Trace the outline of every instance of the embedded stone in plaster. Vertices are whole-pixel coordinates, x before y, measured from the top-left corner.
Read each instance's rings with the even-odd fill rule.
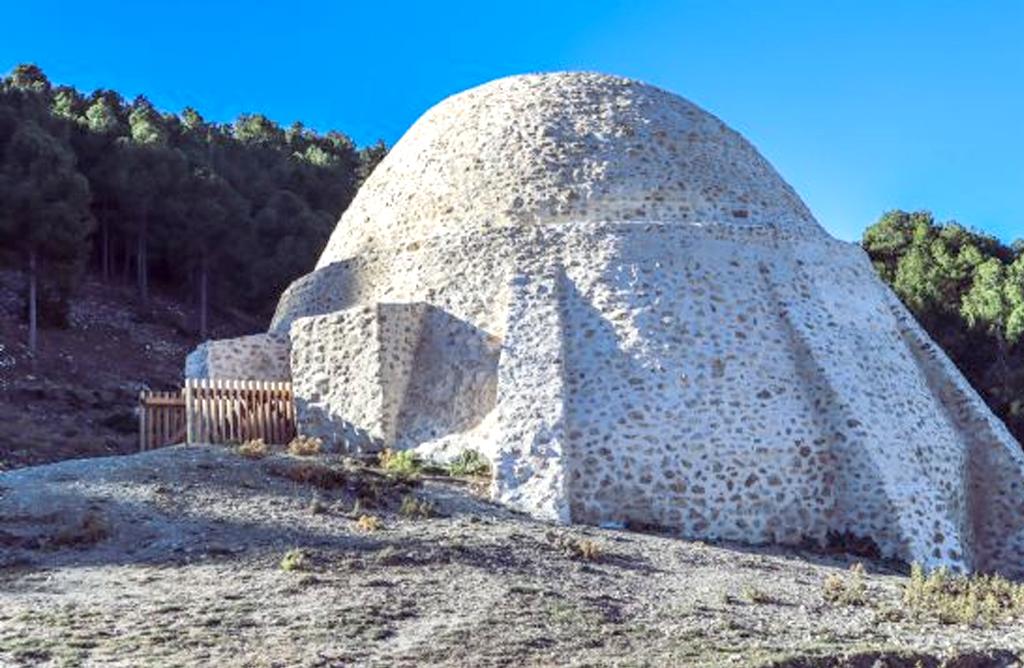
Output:
[[[289,353],[290,343],[287,334],[270,332],[229,339],[205,341],[186,357],[185,378],[209,379],[288,381],[290,377]]]

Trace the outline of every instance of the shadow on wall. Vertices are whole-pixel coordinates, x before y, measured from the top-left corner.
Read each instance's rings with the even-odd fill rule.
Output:
[[[303,276],[291,283],[282,295],[279,301],[269,329],[273,332],[286,332],[293,321],[299,318],[329,313],[350,308],[358,303],[362,288],[359,274],[367,262],[362,258],[352,258],[332,263]]]
[[[404,449],[474,428],[495,407],[500,340],[495,336],[430,304],[418,303],[384,303],[324,316],[321,330],[310,330],[300,351],[313,351],[298,367],[293,363],[297,390],[295,398],[300,432],[321,438],[330,448],[355,453],[379,452],[385,448]]]
[[[502,341],[495,335],[456,317],[438,307],[427,304],[424,311],[420,338],[413,357],[411,373],[399,406],[394,445],[397,449],[407,449],[428,441],[472,429],[494,408],[497,389],[497,373]]]
[[[661,392],[657,383],[647,386],[651,372],[635,354],[625,348],[615,326],[601,309],[595,306],[570,277],[564,275],[562,287],[564,318],[566,429],[566,475],[572,521],[591,524],[614,522],[628,525],[659,526],[667,522],[652,506],[650,493],[636,478],[642,471],[622,470],[620,457],[625,453],[626,459],[641,460],[657,454],[658,447],[646,442],[638,442],[628,426],[633,421],[628,414],[644,403],[646,392]],[[605,466],[587,466],[586,462],[595,462],[606,459]]]
[[[379,452],[384,449],[385,444],[383,440],[366,429],[358,426],[339,413],[336,407],[311,402],[301,397],[295,397],[296,415],[301,416],[300,433],[315,436],[323,441],[329,450],[346,452],[356,454]]]

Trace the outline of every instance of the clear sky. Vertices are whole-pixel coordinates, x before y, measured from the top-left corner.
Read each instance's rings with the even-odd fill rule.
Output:
[[[451,2],[324,1],[249,2],[58,2],[4,2],[0,65],[5,72],[18,62],[36,61],[56,83],[117,89],[129,98],[143,92],[161,109],[177,111],[190,104],[211,120],[228,121],[241,112],[261,112],[286,125],[297,119],[319,130],[340,129],[362,144],[382,138],[392,145],[423,111],[450,94],[501,76],[536,71],[587,69],[635,77],[676,92],[713,112],[750,139],[804,198],[820,221],[836,236],[852,240],[887,208],[931,209],[940,220],[957,219],[1008,240],[1024,236],[1024,0],[839,1],[697,0],[621,1],[538,0]]]

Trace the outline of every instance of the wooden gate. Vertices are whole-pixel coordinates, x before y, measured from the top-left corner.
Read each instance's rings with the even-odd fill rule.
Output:
[[[143,451],[183,442],[186,434],[185,408],[186,404],[183,392],[171,392],[141,391],[139,399],[139,422],[140,450]]]
[[[267,444],[287,444],[296,435],[295,414],[291,382],[277,381],[188,379],[184,389],[187,443],[238,443],[261,437]]]

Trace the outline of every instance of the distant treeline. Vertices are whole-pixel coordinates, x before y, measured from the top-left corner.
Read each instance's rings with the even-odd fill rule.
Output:
[[[890,211],[865,231],[862,243],[880,274],[909,308],[934,340],[943,348],[995,412],[1001,417],[1019,441],[1024,442],[1024,241],[1016,241],[1008,247],[992,237],[952,222],[937,224],[929,212]]]
[[[231,124],[208,122],[191,106],[178,114],[160,112],[142,95],[127,103],[117,92],[101,89],[86,95],[69,86],[54,86],[35,65],[20,65],[0,81],[0,263],[22,267],[31,278],[26,295],[26,314],[60,325],[67,317],[69,295],[90,263],[108,281],[131,281],[143,306],[147,303],[153,280],[172,287],[197,305],[196,331],[205,336],[209,306],[214,305],[265,318],[285,285],[311,268],[337,220],[360,184],[387,152],[383,141],[359,150],[347,135],[334,131],[321,135],[297,122],[285,129],[261,114],[242,114]]]

